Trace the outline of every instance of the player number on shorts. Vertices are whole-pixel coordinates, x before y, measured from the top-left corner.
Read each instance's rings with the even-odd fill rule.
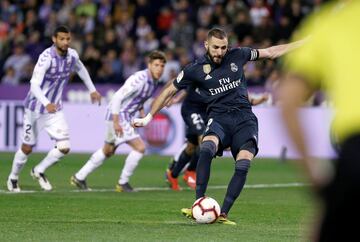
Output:
[[[200,123],[204,123],[200,114],[194,113],[192,113],[191,116],[193,124],[195,124],[195,125]]]
[[[30,131],[32,127],[29,123],[28,125],[27,123],[25,131],[26,134],[30,134]]]

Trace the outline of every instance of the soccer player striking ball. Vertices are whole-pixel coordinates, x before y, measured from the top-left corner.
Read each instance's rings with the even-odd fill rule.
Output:
[[[208,121],[200,148],[200,153],[196,172],[197,176],[196,183],[196,199],[205,196],[206,189],[210,175],[210,164],[216,154],[221,155],[224,148],[229,147],[235,160],[235,171],[228,186],[218,222],[226,224],[236,224],[227,218],[227,214],[244,186],[250,162],[257,153],[258,131],[257,119],[252,111],[248,96],[246,81],[242,67],[249,61],[254,61],[260,58],[276,58],[299,46],[301,42],[270,47],[265,49],[237,48],[229,50],[227,34],[219,28],[209,30],[205,46],[207,52],[204,57],[189,65],[179,74],[176,80],[170,85],[155,99],[150,112],[145,118],[134,120],[134,126],[138,127],[147,125],[151,120],[153,115],[157,113],[178,90],[186,88],[191,84],[198,88],[200,94],[208,105]],[[191,209],[181,209],[184,215],[191,217]]]
[[[35,66],[31,80],[31,88],[25,100],[25,110],[23,126],[23,135],[22,146],[15,154],[13,162],[12,169],[7,181],[8,190],[12,192],[21,192],[18,181],[20,172],[28,159],[28,155],[32,152],[32,148],[36,143],[39,131],[45,129],[51,138],[56,141],[56,145],[38,165],[32,168],[31,174],[39,183],[42,189],[51,191],[52,187],[44,173],[46,169],[54,164],[70,151],[69,133],[68,126],[62,110],[62,102],[61,98],[64,87],[68,81],[72,72],[76,71],[90,92],[92,102],[100,102],[101,96],[96,90],[92,82],[88,72],[79,58],[78,54],[75,49],[69,48],[71,40],[71,34],[68,28],[64,26],[60,26],[56,28],[52,37],[53,45],[41,53]]]
[[[181,114],[186,126],[186,142],[182,147],[179,153],[175,155],[173,160],[166,172],[166,179],[172,190],[181,190],[177,179],[180,173],[189,162],[189,164],[184,173],[183,179],[191,189],[196,189],[196,174],[195,170],[199,156],[199,145],[203,137],[203,133],[206,127],[205,124],[207,121],[207,113],[206,115],[207,106],[201,97],[192,86],[185,91],[182,92],[171,100],[173,103],[177,103],[183,100],[181,108]],[[259,98],[250,98],[249,100],[251,105],[255,106],[267,101],[269,97],[268,93],[263,93]]]
[[[71,184],[75,185],[80,189],[88,189],[86,182],[86,177],[103,163],[105,159],[112,156],[119,145],[125,143],[131,146],[132,150],[127,157],[119,180],[116,186],[116,191],[123,192],[121,191],[130,192],[134,191],[129,183],[129,179],[138,165],[139,161],[143,156],[145,151],[145,144],[137,132],[131,125],[131,120],[136,112],[143,110],[143,103],[154,94],[158,81],[162,75],[166,62],[166,57],[161,51],[152,51],[148,57],[149,59],[147,69],[137,72],[128,78],[125,83],[114,95],[108,107],[106,118],[106,133],[104,146],[95,152],[81,169],[75,175],[71,177]]]

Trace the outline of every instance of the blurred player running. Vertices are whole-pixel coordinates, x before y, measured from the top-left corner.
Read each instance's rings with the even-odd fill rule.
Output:
[[[86,180],[87,176],[100,166],[102,165],[105,160],[113,155],[118,146],[124,143],[128,144],[132,149],[125,160],[125,164],[121,173],[120,178],[116,186],[116,191],[121,192],[133,192],[134,190],[129,183],[130,176],[132,175],[145,152],[145,144],[135,129],[131,125],[131,121],[134,115],[139,111],[143,110],[143,104],[153,95],[159,80],[163,73],[166,62],[165,55],[159,51],[154,51],[149,54],[148,59],[147,69],[135,73],[127,79],[125,83],[114,95],[108,107],[106,115],[106,127],[105,142],[104,146],[95,152],[81,169],[76,174],[71,177],[71,183],[81,189],[88,190]]]
[[[21,148],[16,152],[13,162],[12,169],[7,181],[7,187],[10,192],[20,192],[19,179],[19,175],[28,158],[28,156],[32,151],[32,147],[36,144],[39,133],[43,128],[56,143],[55,146],[39,164],[32,168],[31,174],[39,183],[42,189],[49,191],[52,190],[52,186],[44,173],[46,169],[53,165],[69,152],[70,147],[68,126],[62,110],[62,92],[69,79],[72,72],[77,72],[90,92],[92,102],[98,101],[100,105],[101,96],[96,90],[86,69],[75,50],[69,47],[71,40],[71,35],[69,30],[66,26],[61,26],[56,28],[52,37],[53,45],[41,53],[35,66],[31,80],[31,85],[30,90],[25,100],[25,110],[23,126],[23,138]]]

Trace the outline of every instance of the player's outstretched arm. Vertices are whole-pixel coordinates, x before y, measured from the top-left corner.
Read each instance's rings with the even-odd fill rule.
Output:
[[[154,101],[151,106],[151,111],[143,118],[135,118],[133,121],[133,126],[136,127],[141,127],[145,126],[152,120],[153,116],[163,108],[176,93],[179,90],[174,86],[172,82],[168,87],[166,87]]]
[[[265,58],[274,59],[279,57],[301,46],[305,43],[306,39],[302,40],[286,44],[278,45],[263,49],[258,49],[259,53],[259,58]]]

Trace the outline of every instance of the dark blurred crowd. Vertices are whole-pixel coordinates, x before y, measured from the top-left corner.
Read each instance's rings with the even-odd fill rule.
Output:
[[[161,49],[166,53],[168,61],[163,78],[167,80],[176,76],[179,70],[192,60],[203,55],[205,51],[203,44],[208,29],[216,26],[225,29],[229,35],[230,47],[247,46],[261,48],[287,42],[295,29],[306,15],[319,8],[323,1],[319,0],[177,0],[47,0],[41,1],[33,0],[0,0],[0,78],[2,84],[16,85],[30,80],[33,68],[40,53],[52,44],[51,37],[54,30],[58,25],[67,25],[72,31],[72,47],[78,51],[81,59],[89,71],[94,83],[113,83],[120,84],[134,72],[145,67],[144,57],[150,50]],[[264,86],[271,90],[278,80],[277,61],[261,61],[249,63],[246,67],[246,73],[250,86]],[[76,77],[73,82],[80,81]]]

